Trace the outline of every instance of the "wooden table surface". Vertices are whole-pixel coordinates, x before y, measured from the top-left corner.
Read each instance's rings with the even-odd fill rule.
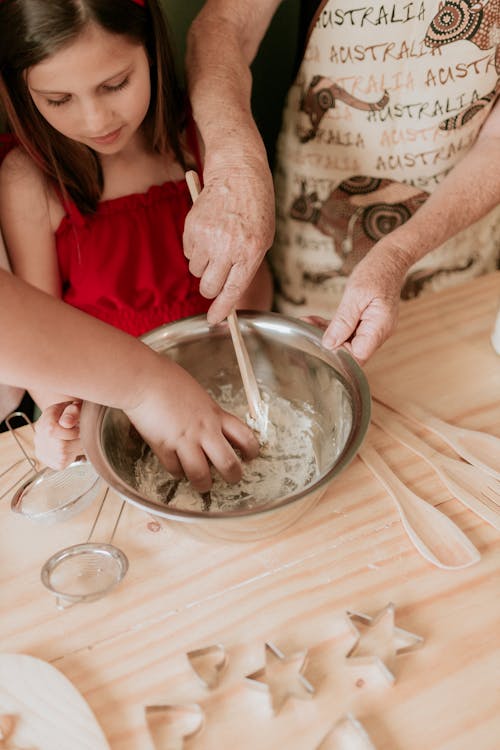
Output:
[[[198,541],[127,504],[114,541],[128,556],[131,568],[120,587],[104,599],[59,611],[40,581],[40,566],[57,549],[86,540],[98,505],[66,522],[44,527],[11,513],[9,496],[0,500],[0,651],[30,654],[57,666],[85,697],[99,721],[113,750],[155,750],[145,720],[145,706],[199,703],[205,715],[203,730],[183,743],[188,750],[280,750],[315,750],[337,719],[350,711],[363,725],[377,750],[497,750],[500,745],[500,534],[454,499],[426,463],[372,427],[373,438],[387,460],[408,485],[453,519],[482,553],[481,562],[465,570],[445,571],[434,567],[417,554],[404,532],[392,501],[358,458],[335,480],[315,510],[281,535],[254,543],[236,544]],[[371,382],[378,380],[401,395],[414,396],[442,419],[500,435],[500,359],[489,342],[500,297],[500,272],[403,305],[398,331],[365,368]],[[396,607],[396,626],[424,638],[420,649],[395,657],[393,685],[385,680],[377,664],[365,665],[345,658],[355,639],[346,612],[350,609],[373,617],[392,601]],[[264,666],[264,644],[270,640],[284,653],[307,652],[308,662],[304,674],[316,691],[309,700],[290,697],[276,715],[272,712],[267,692],[255,690],[245,677]],[[191,668],[187,652],[222,643],[229,664],[216,690],[204,687]],[[93,538],[106,541],[120,507],[120,499],[110,496]],[[0,435],[0,473],[21,456],[11,434]],[[0,495],[11,485],[21,466],[0,477]],[[439,439],[420,431],[429,443],[453,455]],[[174,735],[156,750],[183,747]],[[327,745],[355,750],[365,745],[347,742]]]

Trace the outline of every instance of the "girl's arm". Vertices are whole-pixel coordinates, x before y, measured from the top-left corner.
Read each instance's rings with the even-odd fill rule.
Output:
[[[9,384],[47,391],[57,388],[76,397],[122,409],[128,416],[162,462],[176,477],[184,473],[198,491],[207,491],[211,484],[209,462],[231,483],[241,478],[241,465],[232,447],[240,448],[244,458],[254,458],[259,452],[258,442],[251,430],[237,418],[220,409],[196,381],[174,362],[156,353],[140,341],[77,310],[21,281],[7,272],[0,270],[0,381]]]
[[[0,221],[13,272],[20,278],[45,292],[59,298],[61,294],[61,286],[57,260],[55,241],[55,232],[63,214],[62,207],[48,187],[43,175],[28,156],[19,149],[14,149],[7,156],[0,167]],[[51,404],[68,400],[68,396],[60,392],[46,392],[38,391],[31,394],[41,409]]]

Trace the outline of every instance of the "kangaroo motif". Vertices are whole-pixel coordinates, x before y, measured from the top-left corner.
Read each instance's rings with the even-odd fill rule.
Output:
[[[373,178],[364,176],[352,176],[333,190],[325,201],[321,202],[315,192],[307,194],[305,183],[301,184],[301,194],[294,200],[290,210],[290,216],[295,219],[312,223],[324,234],[333,237],[336,250],[342,259],[342,267],[326,274],[326,279],[335,276],[348,276],[356,265],[366,254],[374,243],[407,221],[427,197],[427,193],[412,187],[386,179]],[[396,187],[403,192],[404,200],[391,201]]]
[[[500,75],[500,0],[446,0],[431,21],[423,41],[428,47],[435,48],[461,40],[468,40],[482,50],[486,50],[496,47],[495,60],[496,72]],[[472,119],[480,110],[494,102],[500,91],[500,78],[494,89],[473,103],[458,115],[441,122],[439,127],[443,130],[451,130],[461,127]]]
[[[389,101],[389,94],[385,92],[381,99],[375,103],[366,102],[352,95],[328,78],[316,74],[312,79],[306,92],[301,99],[300,110],[308,116],[312,127],[305,134],[300,136],[301,142],[306,142],[312,139],[316,134],[320,123],[328,110],[335,107],[336,100],[342,101],[346,104],[356,109],[366,111],[377,111],[383,109]]]
[[[336,250],[342,260],[342,265],[338,268],[317,273],[303,272],[303,281],[320,284],[336,276],[348,277],[355,266],[367,253],[376,242],[407,221],[425,201],[429,195],[425,192],[396,181],[365,176],[352,176],[338,185],[322,203],[315,192],[307,193],[305,182],[302,183],[300,195],[293,201],[289,214],[293,219],[311,223],[322,233],[333,238]],[[473,264],[472,258],[464,266],[436,271],[416,271],[409,274],[401,294],[403,299],[414,297],[419,293],[427,281],[442,273],[465,270]],[[305,300],[288,300],[302,305]],[[399,200],[392,200],[399,194]]]

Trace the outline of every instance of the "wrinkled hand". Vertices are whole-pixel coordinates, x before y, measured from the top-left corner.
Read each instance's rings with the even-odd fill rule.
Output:
[[[216,298],[209,310],[207,316],[210,323],[217,323],[225,318],[250,283],[274,237],[274,192],[271,174],[268,165],[261,158],[247,158],[239,160],[225,161],[219,159],[216,167],[211,167],[208,159],[203,173],[204,187],[186,219],[184,231],[184,253],[190,261],[189,266],[191,272],[200,279],[200,293],[210,299]]]
[[[239,448],[244,459],[256,458],[259,451],[259,443],[252,430],[239,419],[220,408],[202,387],[187,372],[170,360],[158,355],[159,375],[151,378],[137,406],[126,411],[127,415],[168,471],[176,478],[186,477],[198,492],[208,491],[212,484],[210,469],[211,463],[227,482],[234,483],[242,477],[242,467],[233,447]]]
[[[34,444],[36,457],[41,463],[54,469],[63,469],[84,453],[79,437],[80,433],[79,425],[81,406],[81,401],[71,401],[52,405],[44,410],[41,416],[35,423],[35,437]]]
[[[405,253],[386,238],[383,242],[379,242],[353,270],[347,282],[343,296],[334,316],[323,337],[323,345],[330,350],[344,345],[361,364],[365,363],[393,332],[397,324],[401,288],[410,263]]]

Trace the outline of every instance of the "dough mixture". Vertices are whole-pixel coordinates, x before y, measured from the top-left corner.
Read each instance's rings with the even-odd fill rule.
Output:
[[[314,420],[309,405],[303,404],[300,408],[283,398],[271,395],[261,389],[261,396],[270,410],[265,437],[261,435],[261,450],[259,456],[252,461],[243,463],[243,477],[237,484],[228,484],[215,471],[213,475],[214,482],[210,492],[201,494],[194,490],[187,480],[178,481],[171,477],[147,445],[142,456],[136,463],[135,474],[137,489],[151,500],[173,508],[192,511],[219,512],[256,507],[286,496],[309,485],[320,474],[314,449],[313,434]],[[243,389],[234,395],[231,385],[221,387],[218,394],[211,394],[221,407],[248,422],[248,407]]]

